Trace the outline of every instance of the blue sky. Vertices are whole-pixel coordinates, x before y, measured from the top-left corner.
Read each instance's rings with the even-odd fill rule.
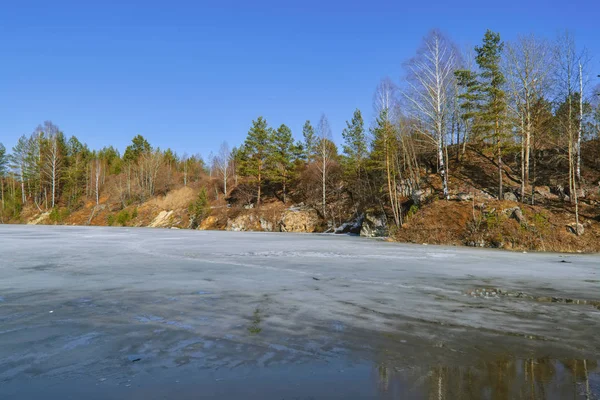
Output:
[[[50,119],[68,135],[75,135],[95,149],[112,143],[122,151],[134,135],[142,134],[155,146],[170,147],[179,153],[206,155],[226,139],[232,147],[243,141],[252,120],[262,114],[273,127],[285,122],[299,139],[305,119],[316,123],[322,111],[329,117],[336,141],[340,142],[342,129],[356,107],[362,109],[367,123],[371,121],[373,92],[379,81],[387,76],[398,82],[403,74],[402,63],[413,55],[422,37],[432,28],[439,28],[461,47],[477,45],[487,28],[500,32],[504,40],[514,39],[517,34],[533,33],[553,39],[564,28],[573,32],[580,46],[586,46],[593,57],[594,77],[600,72],[600,5],[595,1],[436,1],[410,2],[373,0],[369,1],[178,1],[45,1],[5,0],[0,10],[0,141],[9,149],[21,134],[30,134],[39,123]]]

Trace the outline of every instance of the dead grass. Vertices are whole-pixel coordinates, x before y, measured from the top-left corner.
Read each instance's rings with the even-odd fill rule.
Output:
[[[438,200],[425,205],[413,214],[397,233],[395,239],[400,241],[416,243],[481,246],[523,251],[524,250],[562,252],[600,252],[600,224],[596,220],[582,217],[581,221],[585,227],[585,233],[579,237],[568,231],[567,225],[574,222],[574,215],[569,204],[550,209],[539,206],[530,206],[512,202],[492,200],[475,201],[477,208],[472,208],[474,203]],[[520,206],[527,223],[521,224],[511,217],[511,212],[504,211]],[[583,205],[588,212],[593,212],[593,207]]]

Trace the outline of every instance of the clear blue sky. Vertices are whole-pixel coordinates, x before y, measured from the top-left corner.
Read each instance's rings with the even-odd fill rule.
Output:
[[[564,28],[573,32],[580,46],[586,46],[594,58],[593,66],[600,74],[600,3],[596,1],[427,1],[415,2],[391,1],[314,0],[246,1],[84,1],[48,1],[4,0],[0,10],[0,140],[10,149],[21,134],[30,134],[43,120],[52,120],[68,135],[75,135],[95,149],[112,143],[122,151],[134,135],[142,134],[155,146],[205,155],[226,139],[232,147],[243,141],[252,120],[262,114],[271,125],[288,124],[299,139],[304,120],[316,122],[322,112],[328,114],[336,141],[340,140],[344,123],[358,106],[367,121],[371,121],[373,91],[381,78],[388,76],[398,82],[403,74],[402,63],[413,55],[422,37],[432,28],[440,28],[462,47],[477,45],[486,29],[498,31],[506,41],[514,39],[518,33],[533,33],[553,39]]]

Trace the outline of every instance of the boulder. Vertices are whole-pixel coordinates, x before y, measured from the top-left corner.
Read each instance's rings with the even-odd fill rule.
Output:
[[[503,196],[504,200],[510,201],[517,202],[518,200],[515,194],[511,192],[505,192]]]
[[[573,223],[571,223],[567,225],[567,231],[571,233],[581,235],[583,234],[585,230],[583,224],[579,223],[580,224]]]
[[[525,217],[522,212],[522,210],[518,207],[514,207],[506,209],[502,210],[503,214],[510,216],[508,217],[514,219],[521,224],[527,224],[526,218]]]
[[[292,208],[285,210],[279,223],[279,230],[282,232],[303,232],[310,233],[315,232],[319,224],[319,217],[317,212],[315,209],[303,207],[292,207]]]
[[[388,236],[388,232],[387,221],[385,215],[380,215],[372,213],[366,213],[363,220],[362,227],[360,232],[360,236],[367,237],[384,237]]]
[[[561,185],[557,185],[550,188],[551,193],[557,196],[562,200],[568,201],[569,200],[569,196],[567,195],[563,186]]]
[[[364,214],[360,214],[352,220],[346,222],[342,224],[337,228],[335,229],[334,233],[339,234],[360,234],[362,226],[364,219]]]
[[[535,188],[535,195],[543,199],[554,200],[558,199],[559,197],[558,195],[554,194],[548,186],[540,186]]]
[[[456,195],[456,199],[459,201],[470,201],[474,198],[473,197],[471,193],[467,193],[461,192]]]

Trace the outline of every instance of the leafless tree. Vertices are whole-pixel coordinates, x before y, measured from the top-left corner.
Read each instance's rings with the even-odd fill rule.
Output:
[[[99,158],[96,158],[95,161],[94,165],[95,171],[94,170],[95,182],[95,193],[96,205],[99,205],[100,182],[101,170],[101,162]]]
[[[54,208],[56,203],[57,192],[59,183],[60,170],[62,166],[62,157],[59,140],[60,133],[57,127],[47,120],[42,129],[46,136],[46,147],[45,151],[41,151],[44,161],[42,168],[44,175],[49,179],[51,187],[51,207]]]
[[[215,158],[215,164],[218,174],[221,178],[223,183],[223,191],[226,196],[227,194],[227,189],[228,179],[230,175],[231,171],[231,151],[227,142],[222,142],[218,155]]]
[[[445,158],[445,137],[447,130],[446,122],[448,118],[451,97],[449,93],[452,88],[454,77],[453,73],[456,67],[456,53],[455,46],[437,30],[433,30],[424,38],[416,56],[407,64],[408,72],[407,82],[410,89],[404,93],[414,113],[414,117],[421,122],[425,134],[433,140],[437,148],[439,168],[439,172],[442,179],[444,198],[449,199],[447,165]]]
[[[184,152],[181,158],[182,168],[183,175],[184,187],[187,187],[188,175],[189,159],[188,154]]]
[[[507,56],[506,74],[512,93],[512,108],[518,120],[521,134],[521,201],[524,201],[526,187],[530,181],[530,156],[533,137],[533,109],[537,101],[543,97],[548,88],[551,69],[550,48],[546,42],[531,35],[519,37],[514,43],[508,43],[506,52]]]
[[[319,139],[318,146],[317,162],[316,163],[318,169],[321,175],[322,191],[322,209],[324,218],[326,214],[326,194],[327,174],[331,164],[333,155],[332,146],[332,134],[329,122],[325,114],[322,114],[317,127],[317,134]]]
[[[385,78],[379,84],[376,89],[374,97],[374,110],[378,120],[374,122],[377,126],[373,131],[376,135],[374,142],[378,148],[380,155],[381,168],[385,173],[389,203],[396,226],[401,226],[402,222],[402,215],[401,204],[398,189],[398,180],[400,173],[398,159],[397,137],[398,131],[394,125],[400,120],[399,115],[399,106],[396,95],[397,91],[396,85],[389,79]]]

